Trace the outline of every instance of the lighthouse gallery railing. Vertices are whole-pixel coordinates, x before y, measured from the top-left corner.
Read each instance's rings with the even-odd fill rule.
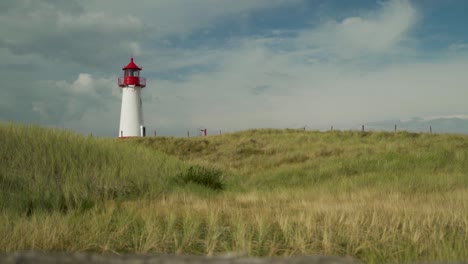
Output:
[[[131,76],[128,76],[124,77],[119,77],[118,80],[118,84],[120,87],[128,85],[132,85],[144,87],[146,86],[146,79],[144,78]]]

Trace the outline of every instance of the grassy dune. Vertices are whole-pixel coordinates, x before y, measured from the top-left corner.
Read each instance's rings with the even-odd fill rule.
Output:
[[[0,208],[13,212],[31,214],[37,211],[52,212],[56,211],[66,213],[70,210],[86,210],[93,207],[98,203],[111,200],[116,201],[147,198],[155,198],[162,194],[170,185],[170,178],[186,170],[186,166],[175,158],[147,148],[126,142],[118,142],[113,139],[98,139],[90,137],[85,137],[69,132],[41,128],[31,126],[27,127],[12,125],[0,125]]]
[[[234,251],[256,256],[280,256],[322,254],[350,256],[370,263],[468,259],[468,136],[400,133],[321,132],[286,130],[255,130],[202,138],[148,138],[131,140],[101,139],[80,136],[67,132],[11,125],[0,125],[0,252],[10,252],[20,250],[119,252],[145,253],[156,252],[213,255]]]

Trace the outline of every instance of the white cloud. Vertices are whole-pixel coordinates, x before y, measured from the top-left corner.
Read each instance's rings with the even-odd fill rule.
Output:
[[[407,34],[416,23],[418,19],[418,13],[408,0],[394,0],[381,3],[381,9],[377,11],[367,13],[360,17],[347,17],[340,22],[334,21],[329,21],[317,28],[301,32],[297,40],[298,45],[315,49],[315,52],[325,53],[327,55],[337,55],[345,57],[358,57],[365,53],[377,54],[382,53],[386,54],[391,53],[409,37]]]
[[[222,67],[214,72],[201,72],[188,76],[185,81],[150,80],[143,96],[160,97],[158,101],[145,105],[145,110],[153,114],[147,119],[148,126],[187,127],[207,126],[212,129],[235,130],[258,127],[292,127],[307,125],[311,128],[327,128],[331,125],[357,128],[359,124],[376,120],[413,115],[422,115],[450,112],[468,112],[465,101],[467,94],[468,78],[463,70],[468,66],[465,58],[454,58],[436,62],[396,64],[370,69],[356,67],[346,64],[316,64],[298,63],[295,52],[287,53],[277,53],[253,40],[234,50],[226,50],[220,58]]]
[[[460,114],[456,115],[445,115],[429,116],[421,117],[421,120],[428,121],[440,119],[457,119],[468,120],[468,115]]]
[[[71,82],[64,80],[46,80],[35,82],[35,90],[30,93],[30,109],[36,116],[36,121],[41,123],[50,125],[57,124],[62,124],[73,122],[80,122],[85,115],[89,113],[106,112],[118,105],[120,99],[120,95],[118,89],[115,84],[115,78],[95,78],[90,74],[84,73],[80,73],[76,79]]]
[[[187,74],[182,81],[150,80],[145,96],[158,97],[159,101],[146,106],[152,114],[149,124],[168,126],[204,126],[234,130],[252,127],[277,127],[305,125],[317,128],[327,128],[331,125],[355,126],[375,120],[445,112],[468,112],[463,99],[468,95],[465,88],[468,84],[468,79],[462,71],[468,65],[462,57],[422,63],[405,61],[399,64],[398,60],[378,66],[373,66],[364,62],[383,59],[382,55],[402,54],[406,47],[403,41],[410,37],[411,30],[417,20],[417,12],[408,1],[398,0],[384,3],[380,11],[358,17],[346,18],[331,28],[328,22],[314,29],[307,29],[299,33],[297,37],[285,37],[281,34],[266,38],[248,38],[231,43],[229,47],[208,52],[201,50],[191,51],[178,58],[167,58],[173,66],[191,65],[187,61],[195,61],[201,65],[217,65],[215,70]],[[316,48],[296,43],[304,43],[304,36],[322,36]],[[287,49],[275,49],[277,43]],[[348,61],[350,55],[358,61]],[[165,60],[157,62],[165,66]],[[412,52],[412,46],[405,51]],[[333,46],[336,40],[342,40]],[[326,56],[332,57],[323,61]],[[169,120],[166,116],[175,117]]]
[[[69,86],[72,91],[76,93],[86,93],[90,94],[90,93],[94,94],[95,92],[94,88],[92,84],[93,80],[91,75],[89,74],[84,73],[80,73],[77,79],[70,85]]]
[[[459,43],[454,43],[450,45],[449,44],[448,50],[451,51],[455,52],[460,51],[464,51],[468,50],[468,45],[467,43],[463,43],[457,42]]]
[[[111,14],[107,14],[103,12],[97,12],[83,13],[78,15],[72,14],[63,13],[59,12],[56,22],[58,29],[62,31],[73,30],[94,30],[107,33],[110,32],[121,31],[125,32],[132,31],[139,31],[143,28],[143,24],[140,18],[131,15],[117,16],[112,16]]]
[[[288,5],[300,4],[303,0],[239,0],[233,1],[203,0],[191,1],[161,0],[157,1],[149,0],[138,1],[138,3],[127,1],[117,3],[112,0],[105,0],[99,1],[89,0],[85,0],[88,12],[94,12],[98,10],[108,10],[112,5],[112,14],[116,16],[129,14],[141,18],[144,22],[148,29],[151,29],[146,33],[161,36],[176,34],[185,34],[201,28],[209,28],[219,18],[229,16],[234,16],[238,17],[256,10],[272,8]]]
[[[142,49],[139,43],[135,41],[130,41],[128,45],[129,45],[129,48],[133,56],[141,56],[143,54]]]

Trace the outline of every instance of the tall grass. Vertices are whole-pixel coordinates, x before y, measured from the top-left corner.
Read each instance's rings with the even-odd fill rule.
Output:
[[[146,148],[125,142],[120,142],[116,139],[100,139],[89,137],[84,137],[70,132],[48,129],[32,126],[19,126],[10,124],[0,126],[0,208],[7,209],[22,213],[30,213],[35,210],[60,211],[64,212],[70,209],[88,209],[94,206],[96,202],[108,200],[122,200],[140,198],[147,196],[156,197],[169,187],[169,179],[186,170],[185,166],[179,161],[164,154],[146,149]]]
[[[233,251],[255,256],[280,256],[324,254],[350,256],[369,263],[468,260],[468,137],[460,135],[433,135],[429,134],[337,131],[324,133],[289,130],[254,130],[203,138],[149,138],[130,140],[99,139],[79,136],[72,133],[32,127],[0,125],[0,187],[1,191],[0,236],[0,252],[26,250],[149,253],[155,252],[208,255],[215,255]]]
[[[321,255],[345,255],[354,257],[370,263],[448,260],[467,259],[468,223],[466,213],[467,207],[465,191],[448,195],[436,195],[427,199],[419,197],[405,197],[398,194],[389,195],[366,191],[336,196],[303,192],[274,192],[254,192],[241,196],[228,193],[217,199],[207,199],[194,195],[180,193],[162,199],[150,201],[131,201],[119,204],[112,202],[101,208],[96,207],[81,213],[37,213],[27,218],[2,215],[0,247],[4,251],[9,252],[21,250],[80,251],[132,253],[149,253],[154,252],[214,255],[226,252],[242,252],[247,255],[262,256]]]

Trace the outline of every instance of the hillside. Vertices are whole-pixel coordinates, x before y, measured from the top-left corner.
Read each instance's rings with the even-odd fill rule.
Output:
[[[83,136],[70,132],[43,128],[32,126],[0,125],[0,208],[29,214],[36,210],[50,212],[92,208],[96,203],[111,200],[125,200],[146,197],[156,197],[167,190],[171,178],[187,170],[187,166],[181,162],[162,153],[149,150],[145,148],[112,139],[101,139]]]
[[[147,138],[135,140],[140,144],[148,146],[188,162],[204,165],[214,166],[232,175],[229,180],[234,188],[240,187],[245,190],[264,190],[294,188],[331,192],[356,191],[364,189],[372,189],[380,191],[411,192],[443,192],[464,189],[468,186],[468,136],[400,132],[396,133],[384,132],[363,133],[355,131],[344,131],[324,132],[293,130],[264,130],[253,130],[219,136],[188,138]]]
[[[326,132],[262,129],[216,136],[189,138],[154,137],[126,140],[85,137],[64,131],[13,125],[0,125],[0,253],[24,250],[109,252],[128,253],[167,253],[209,255],[239,252],[252,256],[327,255],[350,256],[369,263],[450,260],[468,259],[467,245],[468,237],[468,136],[457,135],[342,131]]]

